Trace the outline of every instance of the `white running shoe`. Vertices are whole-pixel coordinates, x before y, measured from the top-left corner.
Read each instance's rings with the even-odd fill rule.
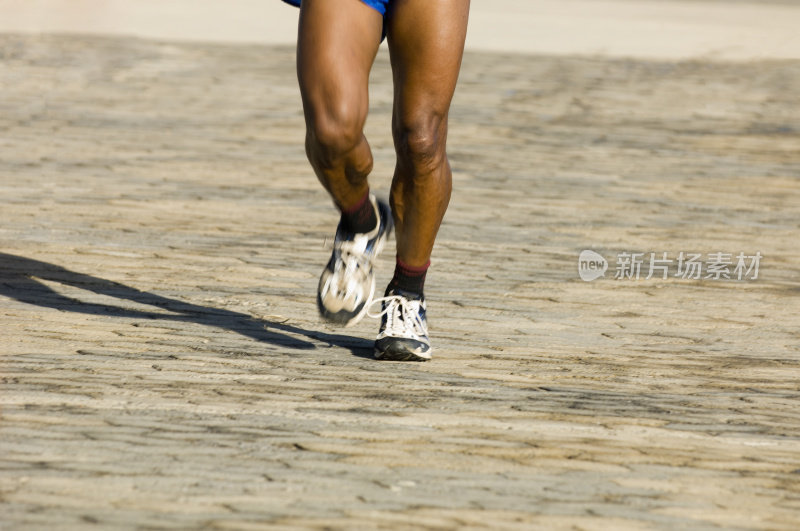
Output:
[[[317,303],[321,316],[328,321],[346,326],[354,325],[364,317],[374,294],[375,284],[373,269],[376,258],[383,248],[391,232],[393,224],[390,206],[370,195],[370,200],[376,210],[377,226],[369,233],[350,233],[345,231],[343,218],[337,227],[332,255],[321,275],[318,287]]]
[[[374,347],[374,354],[377,359],[401,361],[426,361],[431,359],[432,350],[427,332],[426,304],[423,296],[399,290],[394,290],[387,293],[385,297],[374,300],[370,306],[381,302],[381,311],[377,313],[369,312],[370,317],[381,317],[381,326]]]

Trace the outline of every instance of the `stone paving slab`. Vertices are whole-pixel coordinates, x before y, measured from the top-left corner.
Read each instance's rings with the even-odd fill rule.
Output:
[[[0,526],[4,529],[83,528],[236,529],[794,529],[800,526],[800,247],[800,61],[729,63],[669,62],[468,53],[451,117],[450,151],[456,185],[427,283],[435,360],[424,365],[372,361],[373,320],[345,330],[326,327],[316,316],[314,292],[337,215],[308,168],[302,148],[303,126],[291,48],[162,43],[130,38],[0,35],[0,462]],[[763,254],[757,280],[682,279],[672,263],[667,278],[614,279],[621,253]],[[386,193],[393,164],[388,126],[391,92],[387,56],[380,54],[375,67],[368,133],[377,158],[373,187]],[[592,248],[610,263],[605,277],[586,283],[578,276],[578,255]],[[388,282],[393,257],[382,256],[378,280]]]

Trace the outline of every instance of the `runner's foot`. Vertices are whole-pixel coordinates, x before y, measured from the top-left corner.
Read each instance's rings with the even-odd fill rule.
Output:
[[[385,245],[393,226],[391,211],[387,204],[370,195],[369,199],[375,208],[378,221],[377,226],[369,233],[351,233],[346,230],[344,222],[340,221],[335,237],[332,255],[320,278],[317,301],[321,316],[328,321],[346,326],[354,325],[366,314],[374,292],[375,284],[373,269],[376,258]]]
[[[381,303],[381,311],[376,314],[369,313],[371,317],[381,317],[381,324],[379,332],[374,348],[374,354],[377,359],[401,361],[426,361],[430,359],[432,351],[428,336],[426,314],[426,304],[423,296],[400,290],[388,291],[385,297],[374,300],[372,304]]]

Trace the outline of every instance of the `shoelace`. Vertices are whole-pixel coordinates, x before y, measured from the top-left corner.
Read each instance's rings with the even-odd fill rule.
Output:
[[[346,299],[355,295],[366,281],[373,266],[374,256],[364,253],[356,242],[340,242],[338,248],[344,268],[342,268],[339,261],[336,261],[333,274],[330,279],[330,286],[338,293],[343,293]]]
[[[408,299],[398,294],[372,300],[367,315],[372,318],[380,318],[385,314],[387,318],[385,333],[389,336],[417,339],[427,335],[426,325],[420,316],[420,309],[421,301]],[[381,304],[382,310],[377,313],[373,312],[372,307],[377,304]],[[385,301],[386,307],[382,306]]]

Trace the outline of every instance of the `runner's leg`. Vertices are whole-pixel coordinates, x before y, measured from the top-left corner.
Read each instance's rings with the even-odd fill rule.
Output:
[[[423,293],[425,276],[435,239],[450,198],[451,186],[451,171],[446,157],[447,118],[460,67],[468,19],[469,0],[394,0],[388,14],[388,38],[394,81],[393,135],[397,159],[391,194],[397,241],[397,265],[385,297],[381,299],[381,324],[374,348],[375,358],[402,361],[424,361],[431,358],[432,350],[428,336],[425,299]]]
[[[367,178],[373,163],[371,151],[363,132],[368,109],[368,85],[369,73],[380,43],[383,20],[379,13],[362,2],[351,0],[302,0],[298,35],[297,70],[307,128],[306,149],[309,160],[318,178],[340,208],[345,210],[362,201],[368,190]]]
[[[445,150],[448,113],[460,68],[467,27],[469,0],[394,0],[388,14],[388,39],[395,86],[393,121],[393,131],[397,160],[391,194],[391,198],[396,227],[397,253],[399,261],[413,268],[425,266],[429,261],[436,235],[449,202],[451,187],[451,172]]]
[[[377,10],[357,0],[302,0],[298,39],[298,75],[307,127],[306,150],[313,169],[342,212],[342,217],[335,235],[332,254],[320,277],[317,295],[318,308],[324,320],[346,326],[356,324],[366,313],[375,288],[374,262],[388,238],[392,226],[389,206],[376,201],[368,192],[367,178],[373,164],[370,148],[363,133],[368,107],[368,78],[381,38],[383,17]]]

